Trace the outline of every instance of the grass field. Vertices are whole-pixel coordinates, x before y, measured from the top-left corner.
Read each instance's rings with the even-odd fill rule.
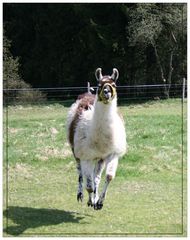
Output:
[[[6,135],[8,139],[8,147],[4,147],[4,159],[8,158],[8,168],[6,172],[6,161],[4,161],[4,236],[74,236],[78,235],[99,236],[121,236],[125,235],[134,236],[186,236],[186,103],[184,107],[184,154],[182,163],[182,129],[181,100],[173,100],[158,101],[119,107],[125,118],[129,149],[128,154],[120,160],[116,177],[109,187],[107,198],[101,211],[95,211],[87,206],[87,193],[85,192],[84,203],[78,203],[76,199],[77,185],[77,177],[74,160],[66,140],[65,123],[68,108],[58,104],[43,106],[13,106],[8,108],[8,126],[4,125],[4,141],[4,146],[6,146]],[[6,122],[6,108],[3,120]]]

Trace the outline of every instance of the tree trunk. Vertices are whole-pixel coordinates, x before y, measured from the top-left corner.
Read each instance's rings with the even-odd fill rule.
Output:
[[[157,49],[156,44],[152,43],[152,47],[153,46],[156,58],[160,71],[161,79],[164,85],[164,96],[167,98],[169,98],[167,86],[166,80],[165,78],[163,69],[160,59]]]
[[[161,79],[164,83],[166,81],[164,76],[164,72],[161,64],[160,58],[158,54],[157,48],[155,44],[153,44],[153,46],[155,53],[156,59],[160,70],[161,78]]]
[[[172,79],[173,65],[172,66],[173,60],[174,48],[171,50],[169,64],[169,70],[167,80],[165,78],[163,69],[160,59],[157,49],[156,44],[152,43],[152,47],[153,46],[156,58],[160,71],[161,79],[163,81],[164,85],[164,96],[167,98],[171,97],[170,96],[171,80]]]
[[[171,80],[173,69],[172,63],[173,61],[173,56],[174,50],[172,50],[170,54],[169,70],[167,81],[168,85],[167,92],[169,98],[171,85]]]

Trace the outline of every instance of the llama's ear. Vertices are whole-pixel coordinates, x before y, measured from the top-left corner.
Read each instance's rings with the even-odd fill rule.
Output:
[[[117,69],[115,68],[113,68],[113,72],[111,76],[112,79],[116,82],[119,76],[119,73]]]
[[[97,68],[95,72],[95,76],[97,80],[98,81],[99,81],[103,78],[102,73],[102,69],[101,68]]]

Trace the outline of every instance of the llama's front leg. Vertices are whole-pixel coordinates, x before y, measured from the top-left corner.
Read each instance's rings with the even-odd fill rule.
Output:
[[[83,198],[83,178],[81,166],[81,163],[79,159],[75,160],[77,161],[77,165],[78,175],[79,176],[78,179],[78,189],[77,196],[77,200],[82,202]]]
[[[87,184],[86,182],[86,189],[89,195],[89,199],[88,200],[87,205],[92,207],[93,205],[94,207],[93,192],[93,176],[89,175],[86,177]]]
[[[109,156],[105,161],[106,163],[106,178],[104,186],[101,194],[100,197],[94,206],[95,211],[96,210],[100,210],[103,206],[103,203],[105,199],[108,187],[108,186],[111,181],[115,176],[116,171],[118,163],[118,157],[114,155]]]
[[[94,172],[94,204],[96,204],[99,198],[98,190],[101,178],[102,173],[104,168],[105,163],[103,159],[102,159],[100,160],[96,163],[96,164]]]
[[[86,189],[89,195],[89,199],[87,203],[88,206],[93,206],[94,204],[93,197],[94,187],[93,178],[94,166],[94,162],[92,161],[85,160],[87,161],[81,161],[81,165],[83,174],[86,178]]]

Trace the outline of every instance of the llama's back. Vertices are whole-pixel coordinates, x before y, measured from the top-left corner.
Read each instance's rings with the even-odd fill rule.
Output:
[[[76,102],[73,104],[72,105],[69,111],[67,121],[67,137],[68,141],[73,149],[74,149],[74,137],[76,128],[78,123],[85,114],[87,122],[89,118],[91,118],[93,110],[93,106],[95,98],[95,95],[87,93],[84,94],[80,95],[79,96]]]

